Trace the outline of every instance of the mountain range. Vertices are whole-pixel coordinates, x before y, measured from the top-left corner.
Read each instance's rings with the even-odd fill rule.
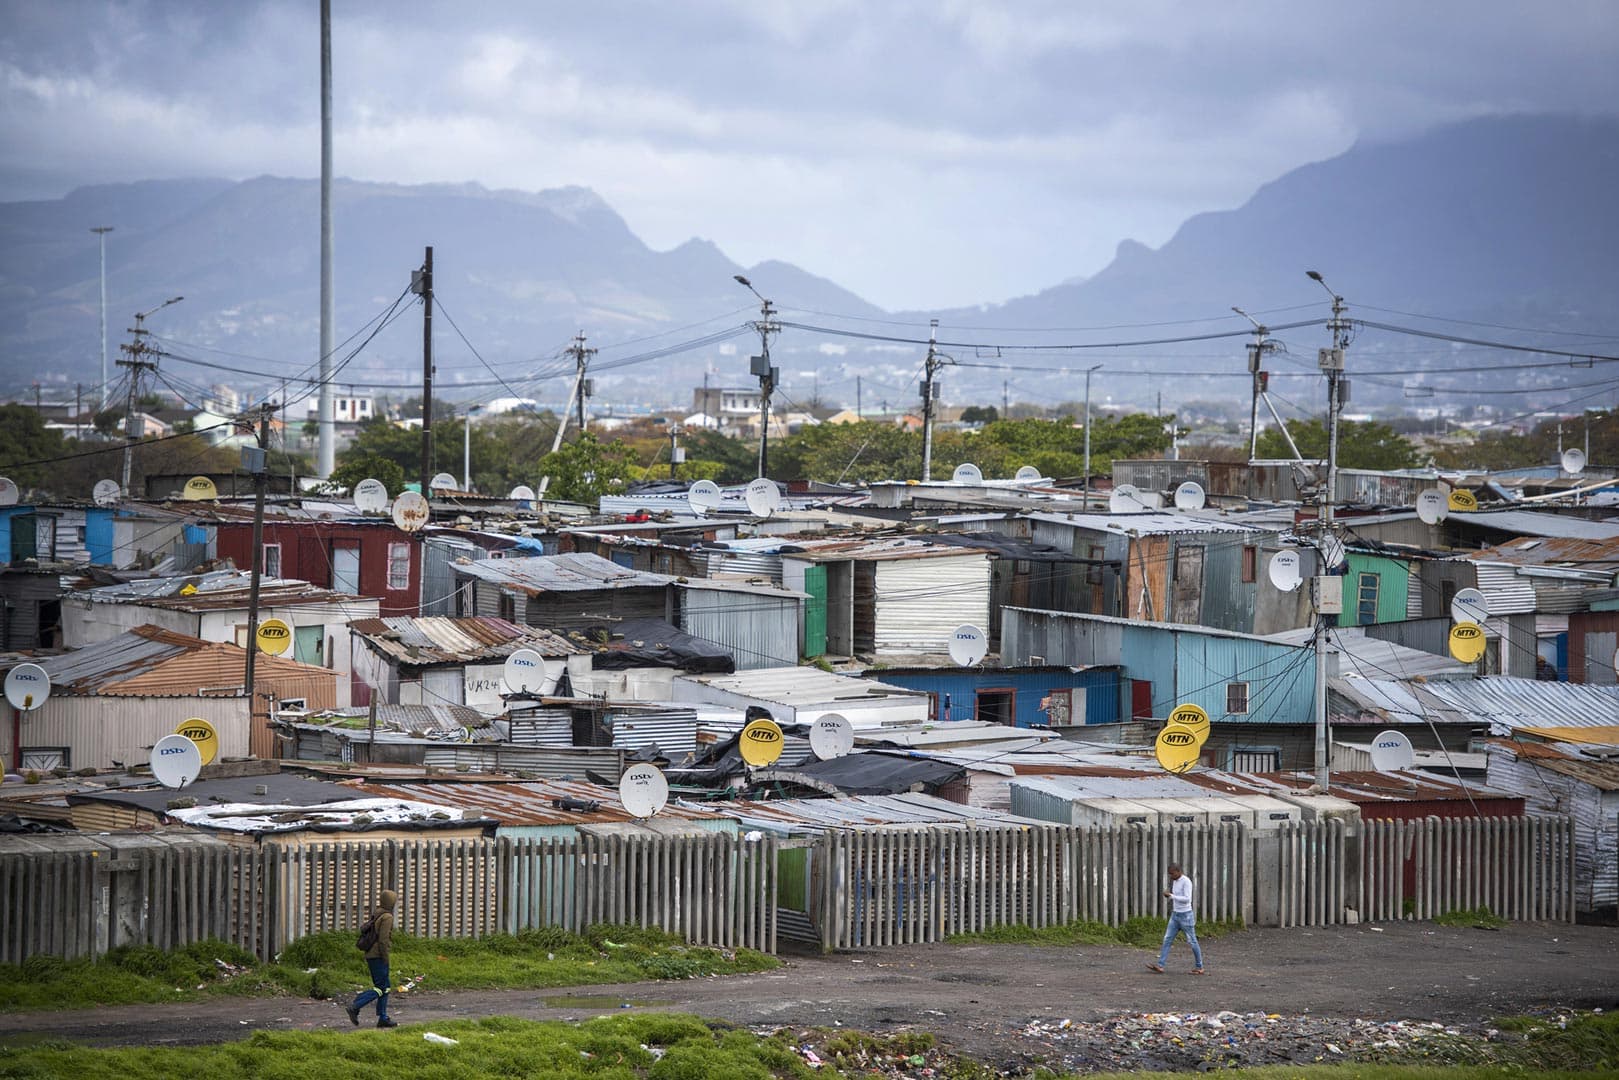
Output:
[[[1619,118],[1523,115],[1467,121],[1396,141],[1359,144],[1337,157],[1293,170],[1261,188],[1241,207],[1195,215],[1157,250],[1125,238],[1105,269],[999,305],[888,314],[833,282],[781,261],[743,268],[702,238],[655,252],[592,190],[494,191],[475,184],[406,186],[341,180],[334,184],[336,325],[343,358],[405,291],[429,244],[434,248],[438,383],[452,399],[519,394],[559,401],[568,389],[557,357],[577,332],[598,348],[597,399],[658,405],[688,402],[694,382],[745,385],[758,301],[732,279],[743,274],[794,323],[771,342],[789,397],[851,401],[858,374],[868,402],[908,403],[931,317],[958,368],[945,372],[945,399],[997,401],[1012,382],[1025,400],[1075,400],[1078,379],[1054,369],[1105,364],[1109,398],[1247,399],[1242,336],[1129,349],[1018,352],[995,344],[1090,344],[1246,331],[1235,305],[1272,324],[1326,319],[1328,296],[1303,271],[1316,268],[1349,305],[1349,317],[1470,338],[1613,352],[1619,233]],[[223,381],[246,388],[313,373],[319,345],[319,184],[314,180],[263,177],[247,180],[150,180],[77,189],[61,199],[0,205],[0,393],[23,394],[38,380],[53,397],[100,380],[98,224],[116,227],[106,238],[109,352],[128,339],[132,313],[184,295],[146,324],[168,353],[159,369],[180,388]],[[1530,406],[1551,401],[1570,374],[1551,367],[1495,375],[1475,371],[1489,352],[1357,326],[1350,369],[1428,366],[1452,372],[1440,386],[1519,389]],[[345,366],[342,378],[411,393],[421,370],[420,307],[406,307]],[[1290,355],[1275,366],[1306,372],[1326,330],[1300,327],[1281,335]],[[684,353],[616,367],[614,363],[731,329],[735,335]],[[1404,377],[1370,381],[1355,400],[1400,402]],[[1152,378],[1149,371],[1190,367],[1209,377]],[[805,324],[867,336],[840,336],[801,329]]]

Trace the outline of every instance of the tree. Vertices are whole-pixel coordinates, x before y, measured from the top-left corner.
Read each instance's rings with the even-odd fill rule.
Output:
[[[1385,470],[1412,468],[1421,463],[1415,447],[1386,423],[1340,421],[1339,428],[1337,465],[1342,468]],[[1289,430],[1302,456],[1308,459],[1326,460],[1328,448],[1326,425],[1319,419],[1289,423]],[[1274,429],[1267,429],[1258,438],[1258,454],[1259,458],[1290,458],[1291,454],[1281,433]]]
[[[593,433],[587,431],[555,452],[544,456],[539,463],[540,472],[552,477],[547,495],[556,499],[584,503],[597,503],[602,494],[623,491],[636,467],[630,449],[621,442],[601,443]]]
[[[1619,411],[1591,410],[1579,417],[1544,421],[1528,434],[1518,434],[1510,431],[1494,430],[1483,432],[1469,445],[1442,448],[1434,453],[1435,463],[1443,468],[1498,469],[1554,464],[1559,461],[1559,447],[1578,446],[1584,448],[1588,431],[1590,462],[1610,466],[1619,460]]]
[[[331,487],[352,493],[357,485],[364,479],[373,478],[381,482],[392,496],[404,490],[407,479],[403,470],[397,462],[373,453],[345,454],[341,463],[333,471],[328,482]]]
[[[12,479],[22,489],[39,484],[54,472],[52,459],[60,458],[67,448],[61,433],[47,428],[39,410],[19,404],[0,405],[0,472]]]
[[[770,475],[782,479],[798,479],[830,483],[862,483],[916,477],[921,461],[921,435],[890,423],[864,421],[851,424],[827,424],[808,426],[771,446],[770,453]],[[756,457],[749,477],[756,472]]]
[[[998,412],[994,406],[978,406],[974,405],[963,409],[960,419],[963,424],[985,424],[995,422],[998,418]]]

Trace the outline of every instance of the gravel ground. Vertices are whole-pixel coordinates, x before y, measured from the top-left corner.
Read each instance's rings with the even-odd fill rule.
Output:
[[[1204,1069],[1223,1064],[1296,1063],[1374,1058],[1441,1045],[1449,1038],[1487,1038],[1494,1016],[1619,1008],[1619,928],[1518,923],[1499,931],[1395,923],[1305,930],[1253,929],[1204,942],[1207,976],[1191,976],[1189,952],[1178,942],[1167,974],[1149,972],[1150,953],[1112,946],[919,945],[832,955],[787,955],[785,968],[757,975],[565,990],[435,993],[430,972],[415,992],[399,996],[392,1011],[405,1025],[492,1015],[575,1020],[627,1008],[678,1010],[761,1029],[792,1028],[815,1046],[814,1028],[932,1033],[947,1049],[1014,1075],[1037,1064],[1078,1071],[1145,1068]],[[282,999],[211,999],[182,1006],[139,1006],[8,1016],[4,1025],[13,1035],[67,1038],[105,1046],[223,1042],[255,1031],[349,1026],[339,1002]]]

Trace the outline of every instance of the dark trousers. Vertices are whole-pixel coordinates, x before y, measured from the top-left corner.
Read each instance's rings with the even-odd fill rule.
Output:
[[[386,1018],[390,984],[390,972],[388,958],[366,958],[373,985],[359,994],[354,1001],[352,1007],[357,1011],[363,1009],[374,1000],[377,1004],[376,1009],[379,1020]]]

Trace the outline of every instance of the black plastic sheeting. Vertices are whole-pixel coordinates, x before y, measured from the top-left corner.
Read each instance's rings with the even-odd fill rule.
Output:
[[[795,767],[778,764],[755,773],[755,779],[791,782],[795,774],[832,786],[845,795],[884,795],[915,791],[933,794],[941,787],[964,775],[966,769],[961,765],[901,754],[868,751],[825,760],[813,760]]]
[[[630,619],[591,630],[586,635],[598,651],[592,664],[596,670],[621,670],[644,667],[665,667],[698,674],[730,674],[736,670],[732,654],[722,645],[689,635],[665,621],[653,619]],[[613,636],[605,644],[598,641],[597,630],[607,631]]]

